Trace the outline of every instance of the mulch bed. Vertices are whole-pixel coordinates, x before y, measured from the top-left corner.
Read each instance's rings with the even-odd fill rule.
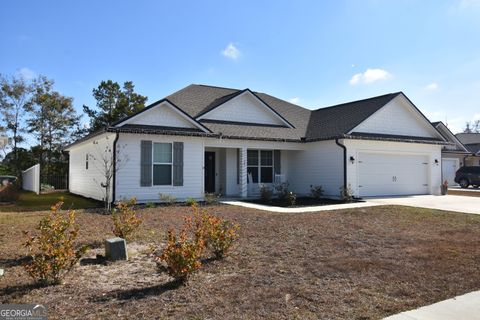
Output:
[[[137,238],[129,245],[131,260],[106,264],[94,259],[102,250],[103,240],[111,235],[111,224],[109,216],[86,212],[78,212],[77,219],[81,226],[80,241],[94,248],[80,265],[67,276],[63,285],[48,287],[37,287],[20,266],[25,261],[22,230],[33,228],[45,212],[18,213],[0,213],[0,267],[5,269],[5,276],[0,278],[0,303],[39,303],[48,306],[50,319],[139,319],[143,318],[200,319],[376,319],[480,289],[480,216],[397,206],[388,206],[296,214],[266,212],[240,207],[219,205],[206,208],[241,225],[240,238],[230,256],[223,260],[206,260],[202,269],[192,277],[186,286],[178,286],[165,274],[159,274],[149,254],[151,245],[163,246],[167,227],[179,227],[189,210],[184,207],[165,207],[139,210],[144,221]]]
[[[282,200],[277,198],[273,198],[266,202],[260,199],[252,199],[242,200],[242,201],[256,204],[280,207],[298,208],[302,207],[317,206],[331,205],[340,204],[344,204],[348,202],[337,199],[322,198],[318,199],[310,197],[298,197],[296,200],[295,205],[289,205]],[[360,202],[360,200],[353,200],[347,203]]]

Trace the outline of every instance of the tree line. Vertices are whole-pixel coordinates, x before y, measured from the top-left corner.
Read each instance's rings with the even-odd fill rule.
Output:
[[[147,97],[136,93],[133,82],[129,81],[124,82],[122,87],[119,83],[109,80],[103,81],[91,91],[96,101],[94,108],[83,104],[82,112],[75,111],[73,98],[62,94],[55,89],[55,84],[53,80],[41,75],[31,80],[27,80],[19,76],[9,76],[0,74],[0,135],[8,136],[8,144],[2,147],[1,156],[0,174],[21,175],[21,171],[37,163],[41,165],[42,173],[46,175],[56,172],[67,172],[67,154],[62,150],[66,145],[92,132],[96,131],[140,110],[145,107]],[[82,124],[82,116],[88,117],[88,125]]]

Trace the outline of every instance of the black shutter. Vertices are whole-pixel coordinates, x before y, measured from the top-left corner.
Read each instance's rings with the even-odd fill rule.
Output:
[[[281,151],[279,150],[274,150],[274,173],[277,174],[281,174]]]
[[[146,141],[142,140],[141,143],[140,176],[140,186],[145,187],[152,186],[152,141]]]
[[[183,186],[183,163],[184,155],[183,157],[184,149],[184,143],[182,142],[174,142],[173,145],[173,186]]]

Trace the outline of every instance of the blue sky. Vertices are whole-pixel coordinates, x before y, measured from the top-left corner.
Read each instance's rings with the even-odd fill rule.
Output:
[[[90,91],[102,80],[110,79],[120,82],[132,79],[138,92],[148,96],[151,103],[191,83],[200,83],[265,92],[310,108],[316,108],[396,91],[403,91],[432,120],[446,120],[453,131],[462,129],[466,120],[480,119],[480,0],[446,0],[390,1],[384,0],[316,1],[51,1],[5,0],[0,11],[0,74],[22,74],[26,78],[41,74],[56,80],[56,89],[66,95],[74,97],[75,106],[80,112],[82,104],[95,105]]]

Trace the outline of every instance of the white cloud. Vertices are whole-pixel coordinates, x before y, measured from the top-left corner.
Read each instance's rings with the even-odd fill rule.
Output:
[[[233,60],[237,60],[240,57],[241,53],[239,49],[232,43],[229,43],[225,49],[221,52],[221,54],[228,58]]]
[[[434,82],[435,83],[431,83],[425,86],[425,90],[430,91],[434,91],[438,90],[439,86],[438,84]]]
[[[290,99],[289,98],[289,102],[294,103],[292,104],[297,104],[299,103],[301,99],[299,97],[295,97]]]
[[[473,121],[480,120],[480,113],[476,113],[475,115],[474,113],[473,120]]]
[[[22,77],[25,80],[30,80],[34,79],[37,75],[34,71],[26,67],[24,67],[17,70],[16,74],[18,77]]]
[[[353,75],[349,82],[351,85],[364,84],[369,84],[382,80],[386,80],[391,78],[392,76],[390,73],[383,69],[375,68],[377,69],[368,69],[364,72]]]

